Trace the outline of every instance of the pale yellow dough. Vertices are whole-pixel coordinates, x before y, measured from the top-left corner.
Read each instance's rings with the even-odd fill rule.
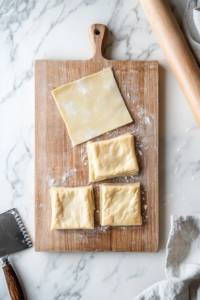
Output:
[[[137,160],[135,153],[134,136],[130,134],[125,134],[113,139],[104,141],[94,142],[88,142],[87,147],[89,163],[89,178],[90,182],[93,182],[115,177],[126,176],[137,175],[139,171]]]
[[[78,229],[82,228],[93,229],[94,227],[94,205],[93,186],[87,186],[85,187],[70,188],[62,187],[52,187],[50,190],[51,195],[52,215],[51,230],[58,229]]]
[[[104,133],[125,125],[132,122],[132,119],[127,109],[123,99],[120,93],[111,68],[107,68],[107,69],[55,89],[51,92],[54,98],[66,125],[70,137],[73,145],[77,145],[100,135]]]
[[[138,225],[142,225],[141,209],[140,190],[140,183],[118,184],[111,184],[105,183],[100,186],[100,224],[103,226],[123,226]]]

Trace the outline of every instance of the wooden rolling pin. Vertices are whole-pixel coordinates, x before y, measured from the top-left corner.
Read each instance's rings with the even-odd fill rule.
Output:
[[[183,92],[186,98],[196,120],[200,127],[200,70],[196,61],[185,39],[173,14],[166,0],[140,0],[141,3],[149,21],[156,35],[162,49],[172,69]]]

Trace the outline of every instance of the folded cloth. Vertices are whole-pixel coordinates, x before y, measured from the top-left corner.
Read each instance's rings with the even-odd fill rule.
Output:
[[[196,215],[192,216],[188,216],[184,217],[180,216],[171,216],[171,229],[167,245],[166,258],[166,266],[165,270],[167,279],[155,284],[137,296],[134,300],[200,300],[200,215]]]
[[[199,65],[200,65],[200,0],[189,0],[186,9],[183,19],[182,24],[182,30],[195,57]]]

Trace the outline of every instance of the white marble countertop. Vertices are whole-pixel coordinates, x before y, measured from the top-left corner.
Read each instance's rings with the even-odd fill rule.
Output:
[[[132,299],[140,292],[154,283],[165,278],[164,268],[165,262],[165,249],[170,226],[170,214],[194,214],[199,212],[200,158],[200,131],[184,97],[146,18],[138,0],[87,0],[63,1],[47,0],[35,1],[31,0],[25,1],[21,0],[11,1],[0,1],[0,37],[1,42],[0,71],[0,80],[1,84],[0,95],[0,186],[1,190],[0,213],[13,207],[17,208],[34,243],[34,72],[33,68],[35,59],[54,59],[58,60],[83,59],[89,59],[92,54],[91,47],[87,31],[89,26],[94,23],[102,23],[108,26],[110,32],[105,57],[111,59],[158,60],[160,64],[160,252],[154,253],[35,253],[34,248],[9,256],[25,288],[28,300],[49,299],[61,300],[68,299],[98,300],[103,299]],[[175,14],[180,21],[184,11],[186,0],[171,0]],[[0,300],[10,300],[2,270],[0,276]]]

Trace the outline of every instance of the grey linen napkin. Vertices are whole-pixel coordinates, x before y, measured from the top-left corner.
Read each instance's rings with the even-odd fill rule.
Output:
[[[189,0],[186,9],[183,19],[181,28],[195,57],[199,65],[200,65],[200,0]]]
[[[166,266],[165,270],[167,279],[155,284],[137,296],[134,300],[200,300],[200,215],[196,215],[192,216],[171,216],[171,230],[169,236],[166,253]]]

